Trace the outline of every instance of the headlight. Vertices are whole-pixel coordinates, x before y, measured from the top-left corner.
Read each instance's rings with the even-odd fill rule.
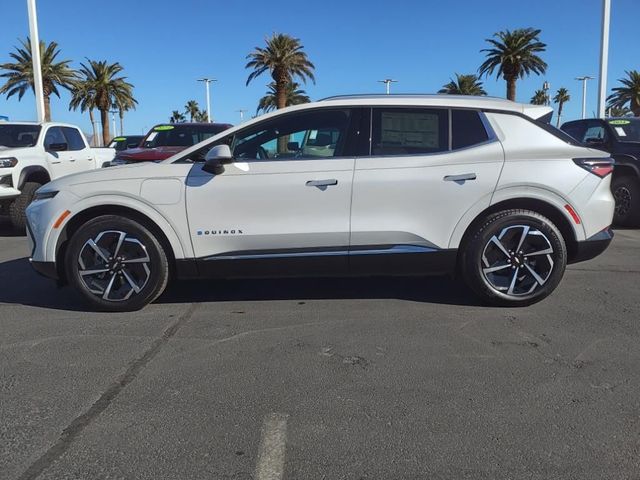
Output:
[[[58,194],[58,191],[47,191],[43,192],[37,191],[36,192],[33,198],[33,201],[44,200],[50,199],[54,197]]]
[[[18,162],[17,158],[11,157],[3,157],[5,158],[0,158],[0,168],[10,168],[15,166]]]

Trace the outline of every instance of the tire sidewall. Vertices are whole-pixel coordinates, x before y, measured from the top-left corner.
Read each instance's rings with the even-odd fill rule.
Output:
[[[491,216],[468,245],[464,260],[465,274],[468,284],[483,300],[492,305],[507,306],[526,306],[538,302],[550,294],[558,285],[563,277],[567,262],[567,253],[565,241],[557,227],[549,220],[543,216],[534,212],[520,211],[505,211]],[[545,284],[536,288],[531,294],[519,296],[510,296],[494,288],[486,278],[483,272],[482,257],[485,248],[490,239],[506,228],[514,225],[526,225],[539,230],[547,237],[554,251],[553,259],[554,263],[553,269]]]
[[[168,278],[168,262],[164,250],[154,235],[142,225],[128,218],[108,215],[95,218],[81,226],[75,233],[70,241],[65,257],[65,271],[70,284],[96,309],[106,311],[132,311],[140,309],[157,298],[162,292],[166,286]],[[150,275],[146,284],[138,294],[133,294],[129,299],[121,301],[113,301],[105,300],[88,290],[79,274],[78,256],[86,241],[97,236],[100,232],[114,230],[122,231],[138,239],[145,247],[150,259],[149,265]]]
[[[636,226],[640,225],[640,181],[638,178],[628,175],[613,177],[611,188],[612,193],[615,195],[617,189],[623,187],[627,189],[631,197],[629,209],[624,216],[618,215],[617,208],[614,212],[614,223],[623,226]]]

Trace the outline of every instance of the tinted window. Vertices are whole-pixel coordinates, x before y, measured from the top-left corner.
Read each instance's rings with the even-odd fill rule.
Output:
[[[374,109],[373,116],[372,155],[401,155],[437,153],[448,150],[448,109],[427,109],[397,108],[395,109]]]
[[[68,145],[68,150],[73,151],[77,151],[82,150],[86,147],[84,141],[81,136],[81,135],[77,129],[69,127],[62,127],[62,129],[66,138],[66,142]]]
[[[616,119],[608,122],[616,137],[621,141],[627,141],[640,142],[640,120],[634,119]]]
[[[348,129],[350,114],[348,110],[327,110],[304,113],[291,114],[261,123],[243,131],[237,133],[232,144],[233,156],[238,159],[295,159],[328,158],[342,155]]]
[[[607,134],[605,129],[603,125],[599,124],[590,124],[588,127],[584,136],[581,140],[584,144],[588,141],[603,141],[607,140]]]
[[[575,123],[573,124],[566,124],[562,126],[562,130],[576,140],[580,141],[584,138],[584,134],[586,129],[586,123]]]
[[[452,110],[452,147],[454,150],[471,146],[487,141],[489,137],[478,112],[470,110]]]
[[[67,140],[62,131],[60,127],[52,127],[47,131],[44,142],[45,149],[49,149],[51,144],[60,144],[67,143]]]
[[[0,146],[15,148],[22,147],[30,147],[35,146],[41,129],[41,126],[31,125],[0,125]]]
[[[227,129],[229,126],[224,124],[194,125],[185,125],[176,124],[172,125],[160,125],[155,127],[145,138],[143,146],[146,148],[151,148],[163,146],[177,146],[188,147],[205,140]]]

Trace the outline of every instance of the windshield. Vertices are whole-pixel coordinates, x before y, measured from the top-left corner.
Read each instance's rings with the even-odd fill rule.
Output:
[[[32,147],[36,145],[41,129],[40,125],[21,125],[12,124],[8,125],[0,125],[0,146],[15,148],[24,147]]]
[[[608,121],[618,140],[625,142],[640,142],[640,120],[636,119],[614,119]]]
[[[143,143],[143,148],[150,148],[168,146],[173,146],[188,147],[205,140],[228,128],[226,125],[217,125],[212,124],[208,125],[163,125],[157,126],[148,134]]]

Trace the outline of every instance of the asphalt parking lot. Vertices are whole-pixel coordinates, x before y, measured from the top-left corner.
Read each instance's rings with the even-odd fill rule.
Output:
[[[484,308],[452,280],[441,278],[334,280],[246,281],[175,284],[154,304],[133,315],[84,312],[80,298],[68,288],[59,289],[33,272],[28,264],[26,238],[10,234],[6,223],[0,223],[0,479],[11,479],[457,479],[640,479],[640,231],[618,230],[612,247],[598,259],[570,267],[557,291],[545,302],[523,309]]]

